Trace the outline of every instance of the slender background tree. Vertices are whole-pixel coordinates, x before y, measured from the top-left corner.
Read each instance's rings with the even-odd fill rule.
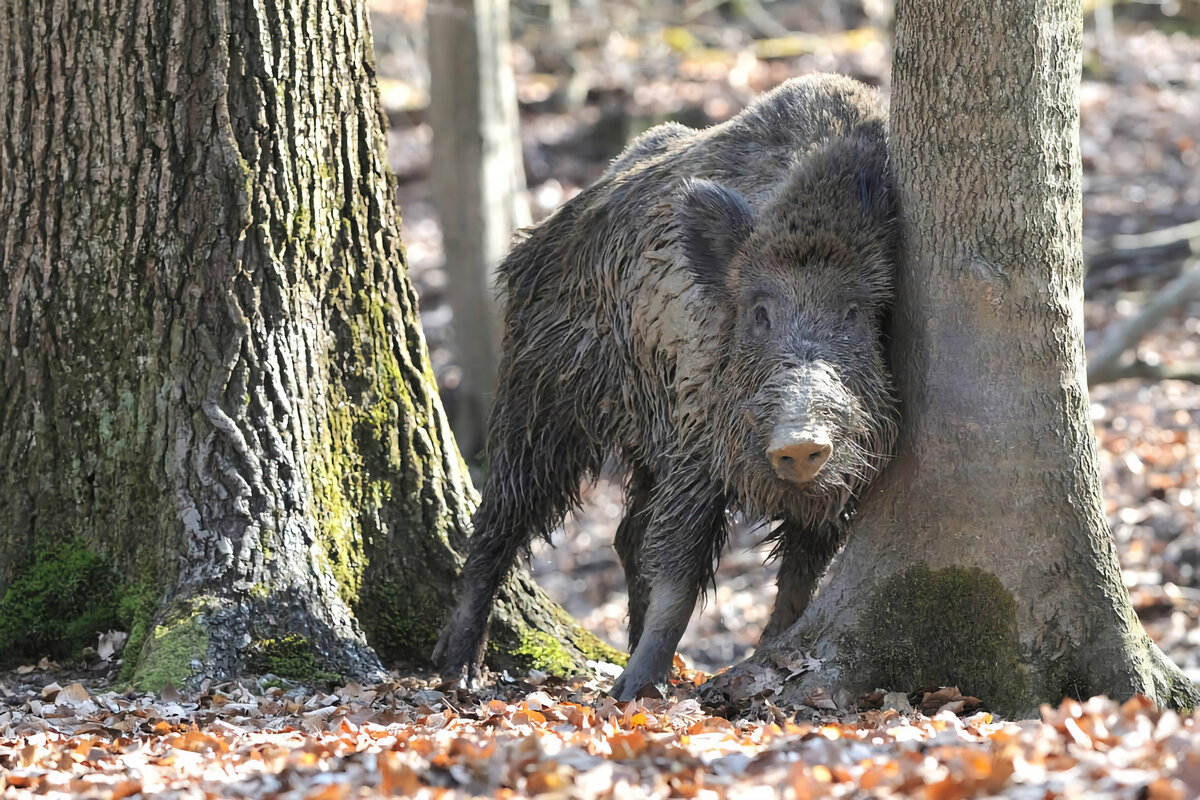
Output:
[[[430,121],[434,131],[432,173],[435,201],[442,220],[443,241],[450,299],[454,314],[455,341],[461,368],[458,405],[452,423],[461,447],[469,459],[483,454],[487,410],[495,390],[501,329],[495,308],[494,272],[507,253],[514,231],[530,223],[518,121],[517,95],[510,54],[508,0],[440,0],[427,6],[430,62]]]

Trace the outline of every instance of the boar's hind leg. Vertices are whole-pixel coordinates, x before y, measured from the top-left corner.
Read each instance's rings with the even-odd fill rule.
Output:
[[[653,471],[636,465],[631,472],[626,489],[626,508],[624,516],[617,529],[614,546],[623,566],[627,586],[629,613],[629,650],[635,649],[642,633],[643,626],[650,588],[641,565],[643,540],[650,518],[649,504],[656,481]]]
[[[725,539],[725,501],[719,490],[706,486],[673,487],[668,480],[657,493],[652,505],[651,519],[645,531],[640,566],[650,590],[644,616],[643,630],[624,671],[614,684],[611,694],[617,700],[631,700],[644,686],[665,684],[677,645],[683,634],[703,584],[711,578],[714,559]]]
[[[460,601],[443,630],[433,656],[446,677],[464,678],[473,683],[479,677],[488,621],[499,586],[534,536],[546,536],[578,500],[580,479],[599,469],[600,451],[577,426],[571,413],[545,413],[539,417],[545,421],[534,425],[535,414],[521,415],[516,404],[503,418],[493,412],[488,449],[490,463],[480,505],[472,519],[474,531],[469,541],[469,550],[460,581]],[[520,394],[502,380],[497,394],[506,398]]]
[[[844,531],[840,524],[824,523],[811,527],[805,527],[787,519],[774,534],[778,541],[775,554],[780,558],[775,606],[761,636],[763,641],[782,633],[796,621],[807,607],[826,568],[844,541]]]

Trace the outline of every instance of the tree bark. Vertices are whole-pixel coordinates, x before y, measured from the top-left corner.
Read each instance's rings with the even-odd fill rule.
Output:
[[[445,264],[449,279],[449,296],[454,315],[454,337],[462,372],[458,405],[452,421],[460,445],[469,459],[483,453],[486,416],[495,390],[501,328],[495,306],[495,270],[509,248],[514,231],[531,223],[524,192],[525,184],[515,85],[510,57],[508,0],[442,0],[427,7],[431,82],[430,122],[434,131],[432,177],[435,201],[442,223]]]
[[[891,354],[904,418],[898,456],[869,492],[845,549],[803,618],[722,682],[734,694],[762,669],[779,679],[800,669],[784,687],[784,699],[801,703],[819,689],[844,697],[879,687],[909,691],[928,684],[955,685],[1004,713],[1023,714],[1065,696],[1146,694],[1161,705],[1192,706],[1198,697],[1194,688],[1146,636],[1131,606],[1102,511],[1095,441],[1090,427],[1082,342],[1081,170],[1078,137],[1081,20],[1079,6],[1066,0],[1005,0],[979,5],[940,0],[902,0],[898,6],[892,106],[892,152],[901,201],[903,250]]]
[[[217,0],[91,3],[13,0],[0,15],[0,396],[0,637],[0,650],[17,657],[43,607],[113,609],[103,622],[130,625],[129,677],[149,688],[231,678],[247,670],[299,677],[382,675],[380,656],[420,661],[428,657],[451,597],[475,497],[440,405],[403,262],[365,8],[359,1],[326,8],[290,0],[248,5]],[[520,625],[494,634],[499,641],[534,641],[527,624],[562,614],[518,576],[506,596]],[[53,582],[83,562],[112,578],[64,586]],[[557,662],[580,663],[579,650],[565,650]],[[64,606],[60,592],[80,595]]]

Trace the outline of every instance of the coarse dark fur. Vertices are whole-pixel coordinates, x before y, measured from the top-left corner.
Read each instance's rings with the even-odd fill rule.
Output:
[[[435,652],[447,673],[476,675],[496,588],[534,535],[546,536],[579,501],[579,487],[614,453],[629,467],[626,514],[615,540],[630,590],[631,661],[613,690],[618,699],[632,697],[644,684],[664,681],[677,642],[725,539],[726,509],[738,509],[751,518],[782,520],[774,534],[780,560],[779,597],[764,637],[786,629],[806,607],[820,574],[843,541],[846,510],[888,458],[896,438],[896,406],[882,346],[892,295],[895,252],[895,207],[886,149],[886,120],[876,92],[843,76],[816,75],[787,82],[727,122],[699,132],[673,123],[652,129],[629,146],[599,180],[530,232],[501,265],[505,326],[498,388],[487,437],[490,466],[463,575],[462,598]],[[832,444],[828,462],[803,486],[782,479],[765,454],[772,435],[817,429]]]

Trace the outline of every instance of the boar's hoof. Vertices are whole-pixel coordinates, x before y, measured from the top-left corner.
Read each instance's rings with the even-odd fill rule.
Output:
[[[768,456],[775,473],[780,479],[799,485],[811,481],[818,473],[828,460],[832,451],[831,443],[823,437],[811,437],[799,440],[793,439],[772,447],[768,451]]]
[[[665,681],[660,685],[652,681],[634,680],[627,680],[628,670],[617,679],[609,693],[612,698],[620,702],[628,701],[640,697],[647,697],[666,698],[668,694]]]
[[[446,666],[439,670],[440,678],[445,685],[456,687],[472,691],[478,691],[483,688],[484,684],[482,669],[471,663],[460,666]]]
[[[434,649],[432,656],[434,663],[438,665],[438,672],[445,683],[452,683],[469,690],[477,690],[482,684],[482,669],[478,658],[473,656],[473,648],[464,647],[462,640],[454,635],[453,626],[447,626]]]

